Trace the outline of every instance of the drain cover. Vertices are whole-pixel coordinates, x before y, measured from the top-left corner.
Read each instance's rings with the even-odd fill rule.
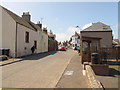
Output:
[[[73,75],[73,72],[75,71],[67,71],[66,70],[65,75]]]

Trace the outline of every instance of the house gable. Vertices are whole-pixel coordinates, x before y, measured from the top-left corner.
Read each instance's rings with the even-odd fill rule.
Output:
[[[31,29],[32,30],[37,31],[37,29],[32,26],[31,23],[28,22],[21,17],[17,15],[9,10],[3,7],[2,8],[16,21],[14,22],[17,22],[19,24]]]
[[[96,33],[96,31],[100,32],[104,31],[107,32],[105,31],[109,32],[107,31],[112,31],[110,27],[110,26],[107,25],[101,22],[96,22],[98,23],[93,23],[88,27],[82,30],[81,32],[87,32],[85,31],[89,32],[88,31],[92,32],[95,31]]]

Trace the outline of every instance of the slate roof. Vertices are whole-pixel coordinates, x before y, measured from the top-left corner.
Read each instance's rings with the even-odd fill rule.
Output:
[[[110,26],[107,25],[101,22],[96,22],[98,23],[93,23],[88,27],[82,30],[81,32],[88,31],[112,31],[110,27]]]
[[[2,9],[5,10],[15,21],[16,22],[31,29],[35,31],[38,31],[36,30],[40,27],[39,26],[31,22],[28,22],[21,17],[17,15],[9,10],[1,6],[0,7],[4,8]]]

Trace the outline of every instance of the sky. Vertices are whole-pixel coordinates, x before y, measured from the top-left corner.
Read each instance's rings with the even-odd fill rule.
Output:
[[[79,33],[82,28],[87,24],[92,23],[99,22],[99,21],[104,23],[110,26],[113,31],[113,36],[114,38],[118,38],[118,2],[3,2],[0,4],[18,15],[21,16],[23,12],[29,12],[31,15],[31,21],[34,21],[32,22],[37,23],[39,20],[40,22],[42,17],[42,25],[48,28],[48,31],[52,30],[55,35],[56,33],[56,39],[59,41],[69,40],[70,38],[74,33],[76,31]],[[76,28],[76,26],[79,26],[79,28]]]

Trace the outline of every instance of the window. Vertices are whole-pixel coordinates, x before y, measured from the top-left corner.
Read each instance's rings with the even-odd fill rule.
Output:
[[[25,42],[28,43],[29,43],[29,32],[26,31]]]
[[[37,48],[37,41],[34,41],[34,44],[36,50]]]

